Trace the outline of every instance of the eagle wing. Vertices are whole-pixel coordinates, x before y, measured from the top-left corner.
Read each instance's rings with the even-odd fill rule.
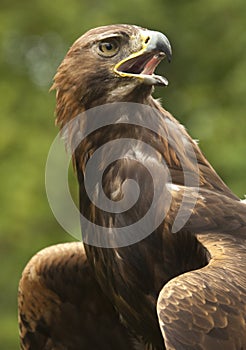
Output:
[[[245,331],[246,317],[246,254],[245,245],[246,223],[246,204],[236,201],[224,196],[204,190],[200,190],[197,202],[184,229],[198,232],[197,238],[207,250],[209,257],[209,263],[201,269],[184,273],[169,281],[161,290],[157,303],[157,309],[160,326],[167,349],[194,350],[216,349],[237,350],[246,348],[246,335]],[[182,196],[188,200],[194,195],[191,189],[184,195],[184,189],[176,187],[172,192],[176,200]]]
[[[72,243],[60,244],[43,249],[32,258],[24,270],[20,281],[18,302],[21,349],[44,350],[68,350],[91,349],[99,350],[108,349],[134,349],[132,340],[126,329],[121,324],[113,307],[107,298],[101,291],[91,272],[85,256],[83,245],[80,241]]]

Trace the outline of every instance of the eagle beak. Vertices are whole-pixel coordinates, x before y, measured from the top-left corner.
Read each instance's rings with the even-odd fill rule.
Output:
[[[149,85],[162,85],[167,86],[168,82],[166,78],[154,74],[155,69],[163,58],[167,57],[168,61],[170,62],[172,54],[171,46],[167,38],[164,34],[155,31],[141,30],[141,34],[142,48],[141,50],[132,54],[115,65],[114,69],[115,73],[122,77],[135,78],[139,79],[143,83]]]
[[[146,52],[155,52],[164,53],[170,63],[171,60],[172,54],[172,51],[170,43],[166,36],[162,33],[155,31],[147,31],[147,35],[143,36],[143,41],[144,39],[147,44],[145,51]]]

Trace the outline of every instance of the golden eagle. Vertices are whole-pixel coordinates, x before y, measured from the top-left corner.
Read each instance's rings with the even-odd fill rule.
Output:
[[[202,154],[197,144],[172,115],[162,108],[159,102],[151,96],[155,85],[167,86],[167,79],[153,73],[162,58],[171,58],[171,45],[164,34],[131,25],[111,25],[93,29],[81,36],[72,46],[58,69],[52,88],[57,91],[57,124],[62,129],[79,115],[85,114],[88,118],[79,124],[79,131],[83,133],[90,123],[97,123],[103,120],[112,105],[116,103],[115,116],[110,124],[100,125],[84,137],[73,152],[73,157],[79,185],[81,215],[86,218],[82,231],[85,243],[72,243],[46,248],[33,257],[24,270],[19,287],[19,317],[21,344],[22,349],[93,350],[105,349],[202,350],[218,349],[243,350],[246,346],[246,206],[223,182]],[[97,155],[98,167],[94,168],[94,175],[103,167],[102,188],[110,202],[121,203],[125,196],[135,197],[128,180],[138,184],[138,197],[131,208],[114,212],[98,207],[94,202],[100,195],[97,182],[89,195],[85,182],[95,176],[85,170],[96,151],[108,144],[107,150]],[[116,229],[125,227],[126,243],[137,233],[141,238],[131,244],[100,244],[100,234],[95,244],[87,244],[90,237],[90,222],[97,227],[107,227],[109,234],[108,243],[114,241]],[[143,228],[131,229],[140,218],[145,216],[154,201],[156,205],[151,217],[143,224],[154,228],[150,233],[142,237]],[[88,111],[103,106],[103,111],[96,121]],[[68,129],[67,138],[71,144],[76,137],[76,131]],[[156,223],[156,216],[165,211],[164,219]],[[105,156],[112,156],[114,160],[108,164],[105,160]],[[140,106],[135,112],[131,114],[136,105]],[[123,144],[110,143],[125,140]],[[173,230],[177,218],[179,225]],[[158,187],[156,198],[154,186]],[[153,173],[157,181],[153,181]],[[117,159],[113,157],[116,151]]]

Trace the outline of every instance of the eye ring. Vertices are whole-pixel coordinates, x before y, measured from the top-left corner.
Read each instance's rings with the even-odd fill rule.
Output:
[[[100,56],[107,57],[111,57],[115,56],[118,52],[120,48],[118,41],[114,39],[106,39],[104,40],[99,42],[98,45],[98,52]]]

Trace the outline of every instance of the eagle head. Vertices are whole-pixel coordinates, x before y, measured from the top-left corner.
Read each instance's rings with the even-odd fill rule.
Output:
[[[100,27],[90,30],[75,41],[58,69],[52,88],[57,90],[57,118],[58,124],[64,125],[64,119],[67,121],[82,111],[92,107],[112,102],[131,101],[142,103],[145,97],[150,95],[154,85],[166,86],[168,82],[166,78],[154,74],[155,69],[161,60],[166,57],[170,62],[171,56],[171,46],[166,36],[160,32],[152,31],[133,25],[112,25]]]

